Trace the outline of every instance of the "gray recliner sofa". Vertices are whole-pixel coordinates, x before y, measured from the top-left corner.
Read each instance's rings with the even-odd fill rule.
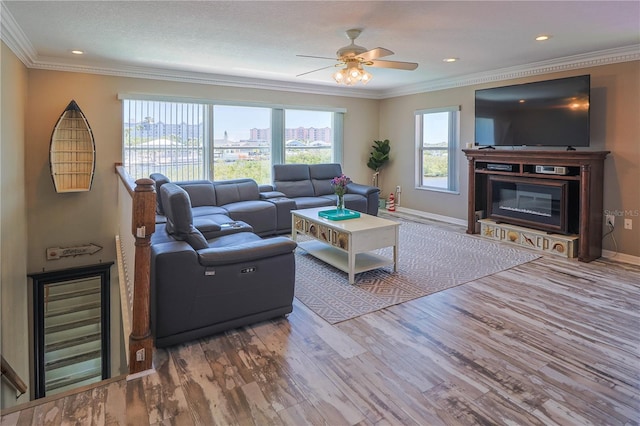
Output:
[[[294,252],[296,243],[285,237],[263,239],[252,232],[250,227],[210,223],[210,232],[217,233],[216,237],[208,239],[194,226],[192,212],[192,201],[184,188],[172,183],[164,183],[158,193],[167,222],[158,224],[152,237],[151,252],[151,326],[156,348],[176,344],[256,322],[288,314],[292,311],[295,280],[295,265]]]
[[[330,182],[333,178],[342,175],[341,165],[337,163],[327,163],[310,165],[304,164],[282,164],[273,166],[273,186],[261,186],[262,196],[266,198],[282,196],[294,201],[297,209],[301,209],[336,205],[336,196]],[[345,207],[375,216],[378,212],[379,188],[360,184],[353,182],[347,185],[347,191],[344,197]]]

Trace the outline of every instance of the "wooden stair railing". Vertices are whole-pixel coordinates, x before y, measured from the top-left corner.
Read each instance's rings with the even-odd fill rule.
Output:
[[[121,164],[116,164],[116,171],[132,200],[132,203],[121,203],[127,205],[131,205],[131,232],[135,240],[135,252],[133,265],[133,289],[126,292],[132,295],[130,317],[130,333],[128,337],[127,354],[129,369],[129,374],[135,374],[152,368],[153,344],[150,328],[150,270],[151,236],[155,231],[156,194],[153,180],[145,178],[136,180],[134,188],[133,180]],[[123,318],[123,323],[129,322],[128,319]],[[129,296],[121,294],[121,298]],[[123,223],[120,228],[124,228]]]
[[[11,385],[16,389],[18,393],[16,398],[18,398],[22,395],[27,391],[27,386],[23,380],[19,376],[4,357],[0,355],[0,365],[1,375],[6,378]]]

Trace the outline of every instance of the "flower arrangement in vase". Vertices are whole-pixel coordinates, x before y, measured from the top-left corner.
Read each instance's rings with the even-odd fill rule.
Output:
[[[343,174],[339,176],[335,177],[331,180],[331,184],[337,197],[337,211],[344,211],[344,194],[346,193],[348,184],[351,183],[351,179]]]

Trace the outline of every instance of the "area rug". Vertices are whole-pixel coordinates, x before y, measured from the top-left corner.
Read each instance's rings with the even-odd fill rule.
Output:
[[[540,256],[528,251],[450,229],[440,226],[407,219],[393,217],[400,222],[399,241],[399,260],[398,271],[394,273],[392,266],[358,274],[353,285],[348,284],[347,274],[313,257],[300,248],[296,249],[296,298],[329,323],[333,324],[463,284],[513,267],[534,260]],[[391,257],[393,249],[387,248],[376,252]]]

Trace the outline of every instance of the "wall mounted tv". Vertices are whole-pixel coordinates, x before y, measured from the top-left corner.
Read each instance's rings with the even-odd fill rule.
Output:
[[[590,136],[589,123],[590,75],[579,76],[485,89],[475,91],[475,137],[476,145],[485,146],[544,146],[584,147],[589,146]]]

